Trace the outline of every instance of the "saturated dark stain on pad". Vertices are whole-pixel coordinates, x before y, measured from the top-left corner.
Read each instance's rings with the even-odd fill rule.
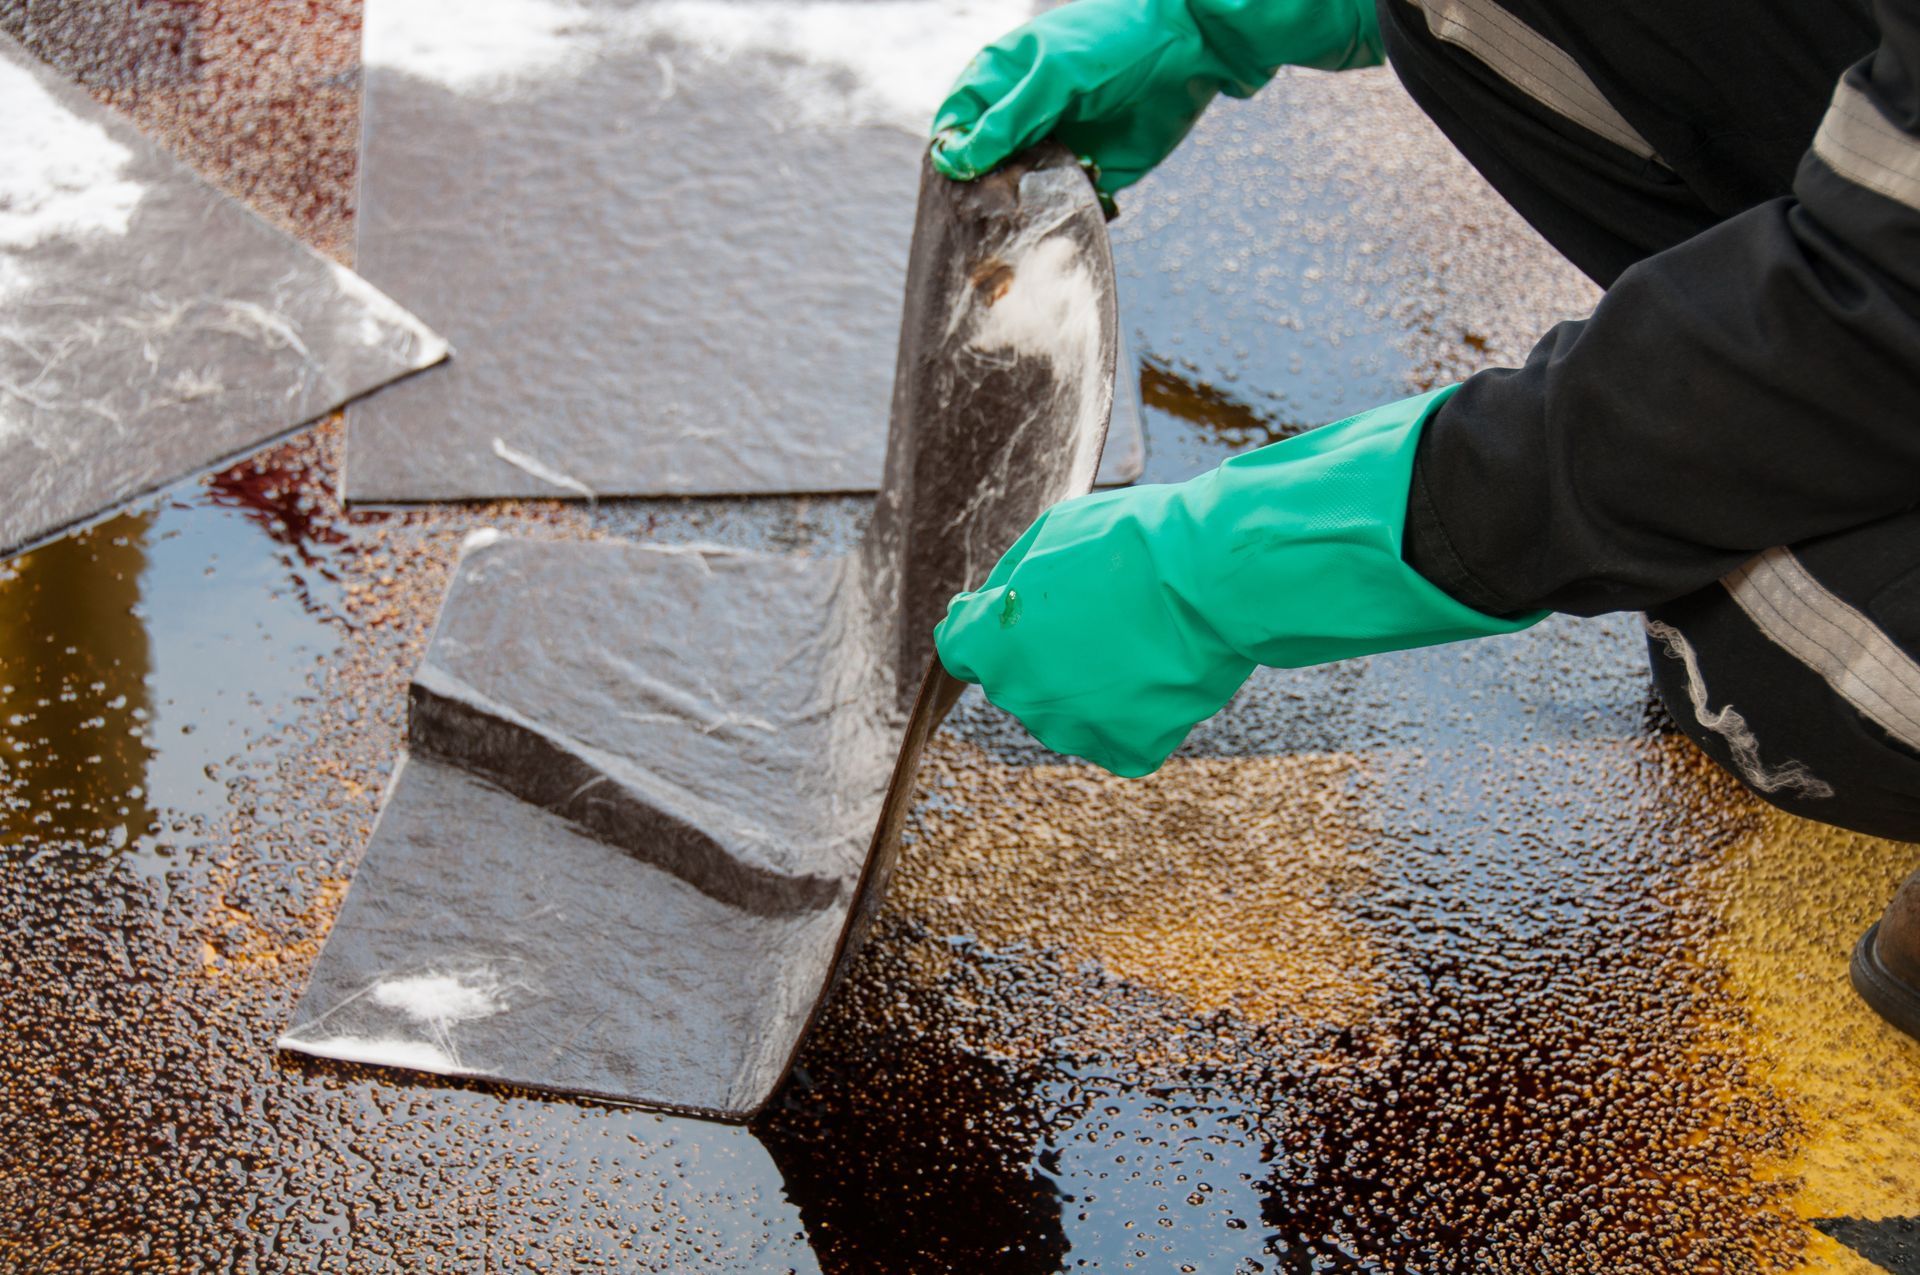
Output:
[[[1117,344],[1113,273],[1099,203],[1070,153],[1047,146],[965,187],[924,170],[901,330],[885,482],[865,540],[851,555],[818,557],[614,542],[578,544],[483,538],[465,552],[411,693],[407,755],[340,918],[281,1045],[308,1054],[467,1075],[727,1117],[753,1115],[782,1080],[810,1020],[863,935],[891,870],[922,747],[960,689],[932,660],[931,630],[951,595],[978,578],[1048,504],[1091,488],[1111,408]]]

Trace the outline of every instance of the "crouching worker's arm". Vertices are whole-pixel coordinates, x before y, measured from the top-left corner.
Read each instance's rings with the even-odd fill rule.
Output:
[[[1040,15],[977,53],[935,115],[933,161],[950,179],[971,181],[1031,143],[1052,136],[1093,166],[1097,185],[1107,196],[1138,180],[1175,148],[1217,93],[1249,97],[1284,64],[1333,70],[1380,64],[1382,44],[1372,0],[1076,0]]]
[[[1256,665],[1293,667],[1525,629],[1545,612],[1501,619],[1457,603],[1402,561],[1402,540],[1415,451],[1423,422],[1453,392],[1449,389],[1394,404],[1242,455],[1188,482],[1100,493],[1064,502],[1044,514],[1003,557],[980,589],[956,596],[935,634],[940,659],[954,677],[981,684],[990,700],[1013,714],[1044,744],[1131,777],[1154,771],[1197,724],[1222,708]]]

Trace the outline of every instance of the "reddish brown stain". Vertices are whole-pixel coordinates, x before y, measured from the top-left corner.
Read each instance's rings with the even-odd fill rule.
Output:
[[[969,276],[970,283],[980,294],[985,304],[991,306],[1007,294],[1013,283],[1015,275],[1013,267],[995,257],[976,266]]]

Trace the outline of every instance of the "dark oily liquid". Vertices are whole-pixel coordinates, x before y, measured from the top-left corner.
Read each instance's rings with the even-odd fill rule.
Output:
[[[347,1066],[284,1061],[271,1048],[345,892],[402,740],[404,693],[461,538],[478,525],[832,551],[858,538],[860,501],[721,502],[583,511],[541,505],[346,517],[333,500],[337,426],[0,570],[0,1213],[0,1267],[11,1270],[1249,1271],[1759,1271],[1792,1269],[1809,1240],[1795,1215],[1796,1150],[1841,1118],[1761,1080],[1768,1052],[1721,957],[1747,879],[1799,881],[1749,929],[1777,948],[1846,907],[1868,918],[1904,863],[1775,827],[1649,716],[1631,627],[1568,625],[1499,644],[1261,678],[1160,777],[1130,785],[1056,763],[971,698],[935,745],[890,903],[784,1096],[752,1130]],[[1515,277],[1511,223],[1442,223],[1503,251],[1446,264],[1393,249],[1438,233],[1409,212],[1461,196],[1424,125],[1366,76],[1291,80],[1210,122],[1115,224],[1147,391],[1156,477],[1180,477],[1232,450],[1396,396],[1551,317],[1465,280]],[[357,6],[0,6],[0,25],[69,67],[220,180],[320,244],[347,243],[356,104]],[[1382,118],[1421,161],[1368,179],[1407,198],[1354,205],[1343,161],[1285,139],[1344,136],[1349,155],[1376,154]],[[1865,1149],[1859,1171],[1905,1213],[1920,1214],[1909,1168]],[[1821,1025],[1839,1067],[1865,1028]],[[1856,881],[1847,900],[1794,901],[1826,880]]]
[[[1728,1010],[1686,955],[1703,920],[1667,897],[1691,857],[1750,826],[1742,806],[1658,735],[1619,750],[1551,728],[1555,753],[1496,765],[1446,747],[1474,735],[1455,712],[1483,683],[1407,670],[1436,706],[1433,752],[1313,753],[1330,707],[1389,729],[1365,689],[1312,679],[1270,684],[1162,776],[1136,785],[1043,765],[974,700],[937,745],[891,903],[787,1092],[751,1131],[273,1055],[272,1042],[341,898],[399,741],[401,689],[465,522],[457,517],[349,521],[329,506],[314,446],[254,475],[258,501],[194,491],[31,555],[2,583],[7,707],[4,772],[9,841],[0,862],[0,1137],[21,1151],[28,1189],[0,1203],[26,1269],[91,1269],[131,1264],[306,1266],[331,1253],[370,1269],[384,1252],[460,1270],[525,1254],[676,1269],[898,1271],[1481,1269],[1507,1257],[1571,1270],[1598,1254],[1612,1270],[1764,1269],[1798,1249],[1799,1234],[1761,1171],[1792,1143],[1794,1122],[1727,1046]],[[1609,709],[1614,684],[1573,678],[1542,689]],[[1639,729],[1636,708],[1589,734]]]

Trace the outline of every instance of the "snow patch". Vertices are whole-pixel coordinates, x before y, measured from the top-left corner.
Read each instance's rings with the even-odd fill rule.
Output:
[[[120,175],[133,154],[111,138],[100,124],[78,117],[52,97],[27,68],[0,61],[0,116],[9,122],[0,132],[0,247],[23,250],[52,237],[96,233],[124,234],[145,187]]]
[[[0,251],[24,251],[51,239],[125,234],[146,187],[121,176],[133,153],[112,138],[100,124],[78,116],[51,95],[28,68],[7,60],[0,65],[0,156]],[[30,274],[19,263],[0,260],[0,296],[26,288]]]
[[[631,36],[664,36],[715,64],[752,59],[772,71],[786,121],[818,127],[888,125],[923,134],[946,91],[980,47],[1024,22],[1034,11],[1030,0],[815,0],[811,3],[776,0],[661,0],[630,11]]]
[[[1024,22],[1033,12],[1032,0],[662,0],[612,12],[561,0],[369,0],[363,58],[369,66],[394,69],[469,95],[507,94],[545,79],[578,73],[600,56],[630,51],[665,39],[710,66],[754,62],[756,75],[740,86],[743,96],[775,91],[780,122],[829,127],[880,124],[922,133],[953,80],[981,46]],[[656,50],[663,102],[676,92],[676,63]]]
[[[537,79],[575,69],[591,56],[593,40],[583,25],[595,16],[583,7],[554,0],[368,0],[363,19],[362,59],[365,66],[397,70],[466,94],[484,94],[510,88],[518,81]]]

